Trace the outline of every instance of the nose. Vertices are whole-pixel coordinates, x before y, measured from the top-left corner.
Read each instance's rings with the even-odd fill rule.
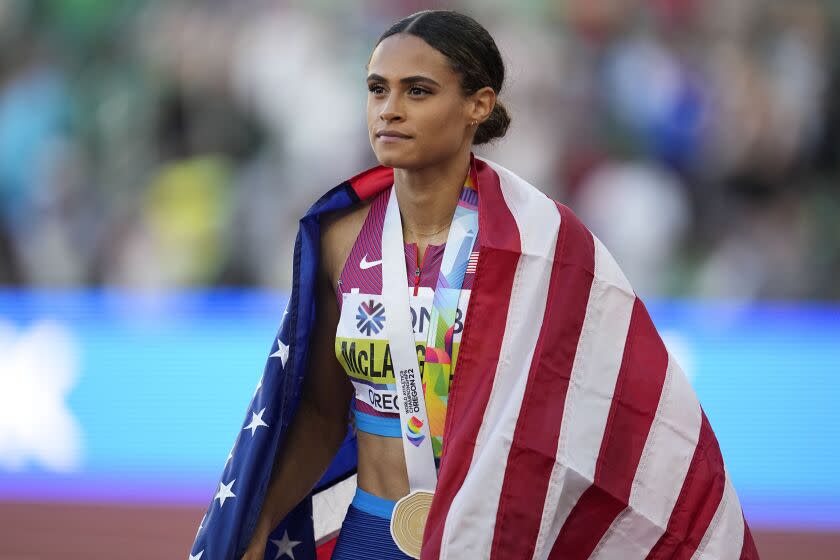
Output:
[[[403,112],[398,100],[398,96],[392,94],[388,96],[382,107],[380,114],[380,119],[387,123],[403,120],[404,116]]]

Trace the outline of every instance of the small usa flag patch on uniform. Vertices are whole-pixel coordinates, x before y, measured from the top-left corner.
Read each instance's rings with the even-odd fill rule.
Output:
[[[466,274],[475,274],[476,270],[477,263],[478,257],[478,251],[472,251],[469,258],[466,271]]]

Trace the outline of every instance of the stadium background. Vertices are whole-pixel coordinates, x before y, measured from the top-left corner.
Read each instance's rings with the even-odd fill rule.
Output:
[[[834,558],[840,542],[840,414],[840,3],[828,0],[736,0],[318,1],[216,0],[210,1],[4,0],[0,13],[0,558],[185,558],[259,376],[289,292],[291,251],[298,218],[320,193],[373,162],[366,135],[364,65],[374,41],[390,22],[421,8],[453,7],[471,14],[492,31],[509,66],[504,99],[515,119],[507,137],[482,152],[572,207],[613,251],[692,380],[718,437],[763,559]]]

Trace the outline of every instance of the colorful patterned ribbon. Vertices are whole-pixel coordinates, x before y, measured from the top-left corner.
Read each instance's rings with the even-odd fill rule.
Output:
[[[442,450],[444,426],[451,378],[457,361],[457,355],[453,358],[453,343],[456,318],[463,326],[466,316],[466,307],[462,310],[463,316],[457,318],[457,307],[465,274],[478,233],[478,192],[474,164],[471,159],[470,171],[461,192],[450,229],[435,289],[425,350],[425,362],[423,366],[423,388],[435,458],[440,458]]]

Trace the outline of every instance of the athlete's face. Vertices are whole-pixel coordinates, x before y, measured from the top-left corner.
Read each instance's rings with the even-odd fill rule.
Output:
[[[479,105],[486,103],[487,91],[478,96],[465,96],[457,74],[451,67],[446,57],[419,37],[407,34],[396,34],[385,39],[373,51],[368,67],[367,121],[370,141],[379,162],[386,166],[407,169],[419,169],[435,165],[470,149],[475,128],[469,124],[478,116],[479,121],[490,112]]]

